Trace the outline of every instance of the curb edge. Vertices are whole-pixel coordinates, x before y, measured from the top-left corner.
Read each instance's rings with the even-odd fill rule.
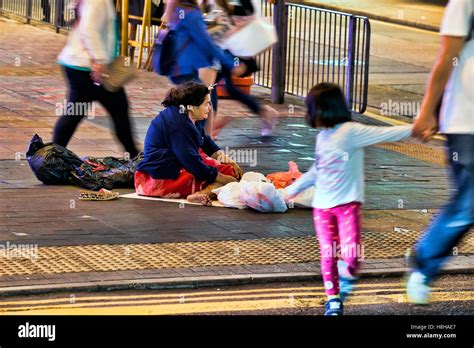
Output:
[[[231,286],[257,284],[277,282],[293,282],[312,281],[321,279],[321,274],[310,272],[297,272],[293,273],[273,273],[247,274],[216,276],[204,276],[172,278],[128,279],[99,282],[67,283],[32,286],[16,286],[0,288],[0,297],[36,295],[75,291],[82,292],[105,292],[122,290],[152,290],[175,289],[191,289],[218,286]],[[408,270],[408,268],[394,268],[384,269],[361,270],[361,278],[383,277],[381,278],[403,276]],[[449,266],[439,273],[443,275],[450,274],[474,274],[474,268],[463,266]]]

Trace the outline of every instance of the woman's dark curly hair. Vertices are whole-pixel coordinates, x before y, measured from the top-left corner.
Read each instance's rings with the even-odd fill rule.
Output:
[[[161,103],[164,107],[175,106],[180,107],[181,105],[185,106],[197,106],[201,105],[204,101],[206,97],[210,92],[208,87],[204,84],[193,81],[189,81],[179,85],[170,89],[165,98]]]
[[[324,127],[331,128],[338,124],[351,121],[351,112],[348,107],[343,93],[338,85],[331,83],[323,82],[313,87],[309,92],[306,98],[306,105],[308,110],[307,117],[307,121],[310,126],[315,128]]]

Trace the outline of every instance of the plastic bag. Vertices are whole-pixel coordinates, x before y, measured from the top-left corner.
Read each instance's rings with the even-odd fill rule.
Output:
[[[96,158],[90,157],[86,157],[83,164],[78,168],[75,169],[75,177],[81,180],[88,185],[96,186],[100,188],[113,189],[111,188],[125,187],[134,188],[134,176],[138,163],[143,159],[143,155],[141,153],[133,159],[128,160],[124,159],[118,159],[114,157]]]
[[[260,1],[256,0],[251,0],[254,11],[253,16],[242,16],[245,18],[239,18],[240,16],[232,16],[236,29],[226,33],[226,37],[220,45],[223,49],[228,49],[234,56],[241,57],[254,57],[260,53],[268,49],[279,40],[278,38],[275,27],[271,20],[263,17],[260,8]]]
[[[97,191],[103,188],[110,190],[117,187],[134,187],[134,175],[137,165],[143,158],[143,154],[139,154],[136,158],[129,160],[107,157],[102,159],[96,158],[87,158],[84,161],[71,151],[59,145],[52,143],[44,144],[42,139],[36,133],[30,142],[27,153],[27,159],[31,169],[37,178],[45,184],[52,185],[60,185],[69,184],[81,187],[90,190]]]
[[[242,185],[242,190],[240,194],[240,200],[247,206],[253,209],[263,212],[284,212],[287,210],[287,206],[284,201],[282,196],[282,192],[276,189],[274,185],[270,183],[260,182],[248,182]]]
[[[244,202],[240,199],[240,194],[243,188],[246,184],[251,182],[255,183],[260,182],[266,182],[267,180],[263,174],[256,172],[247,172],[243,174],[240,182],[232,182],[222,187],[212,190],[213,193],[217,194],[217,197],[220,203],[227,207],[241,209],[247,208]]]
[[[252,182],[269,182],[266,178],[262,173],[254,172],[247,172],[245,173],[244,173],[241,179],[241,181]]]
[[[284,188],[292,184],[296,179],[300,178],[303,174],[300,172],[296,163],[292,161],[288,162],[289,167],[289,171],[285,172],[278,172],[267,175],[267,179],[273,183],[277,189]]]
[[[312,207],[312,203],[315,192],[315,188],[314,186],[307,189],[301,192],[291,199],[288,200],[286,197],[285,191],[291,187],[291,185],[286,188],[281,190],[285,190],[282,193],[284,199],[287,205],[293,207]]]
[[[246,207],[245,203],[242,202],[240,198],[240,193],[243,187],[242,182],[232,182],[211,191],[217,195],[218,201],[225,206],[230,208],[245,209]]]
[[[80,166],[83,162],[78,156],[71,151],[59,145],[52,143],[44,144],[42,138],[35,134],[29,144],[28,149],[26,154],[29,165],[36,177],[45,184],[50,185],[61,185],[70,183],[72,177],[71,173],[75,170],[76,167]]]

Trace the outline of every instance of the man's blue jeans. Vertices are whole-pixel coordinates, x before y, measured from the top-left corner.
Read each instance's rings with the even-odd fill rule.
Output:
[[[415,247],[415,267],[420,272],[427,277],[427,281],[431,282],[449,256],[453,254],[453,249],[474,224],[474,135],[470,134],[447,134],[448,155],[452,179],[451,188],[455,190],[450,200],[440,211],[436,218],[427,229],[424,234]]]

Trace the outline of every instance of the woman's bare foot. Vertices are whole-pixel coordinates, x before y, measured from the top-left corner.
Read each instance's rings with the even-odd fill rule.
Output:
[[[201,193],[196,193],[188,196],[187,197],[187,201],[194,203],[199,203],[205,206],[212,206],[212,200],[209,196],[209,195]]]

